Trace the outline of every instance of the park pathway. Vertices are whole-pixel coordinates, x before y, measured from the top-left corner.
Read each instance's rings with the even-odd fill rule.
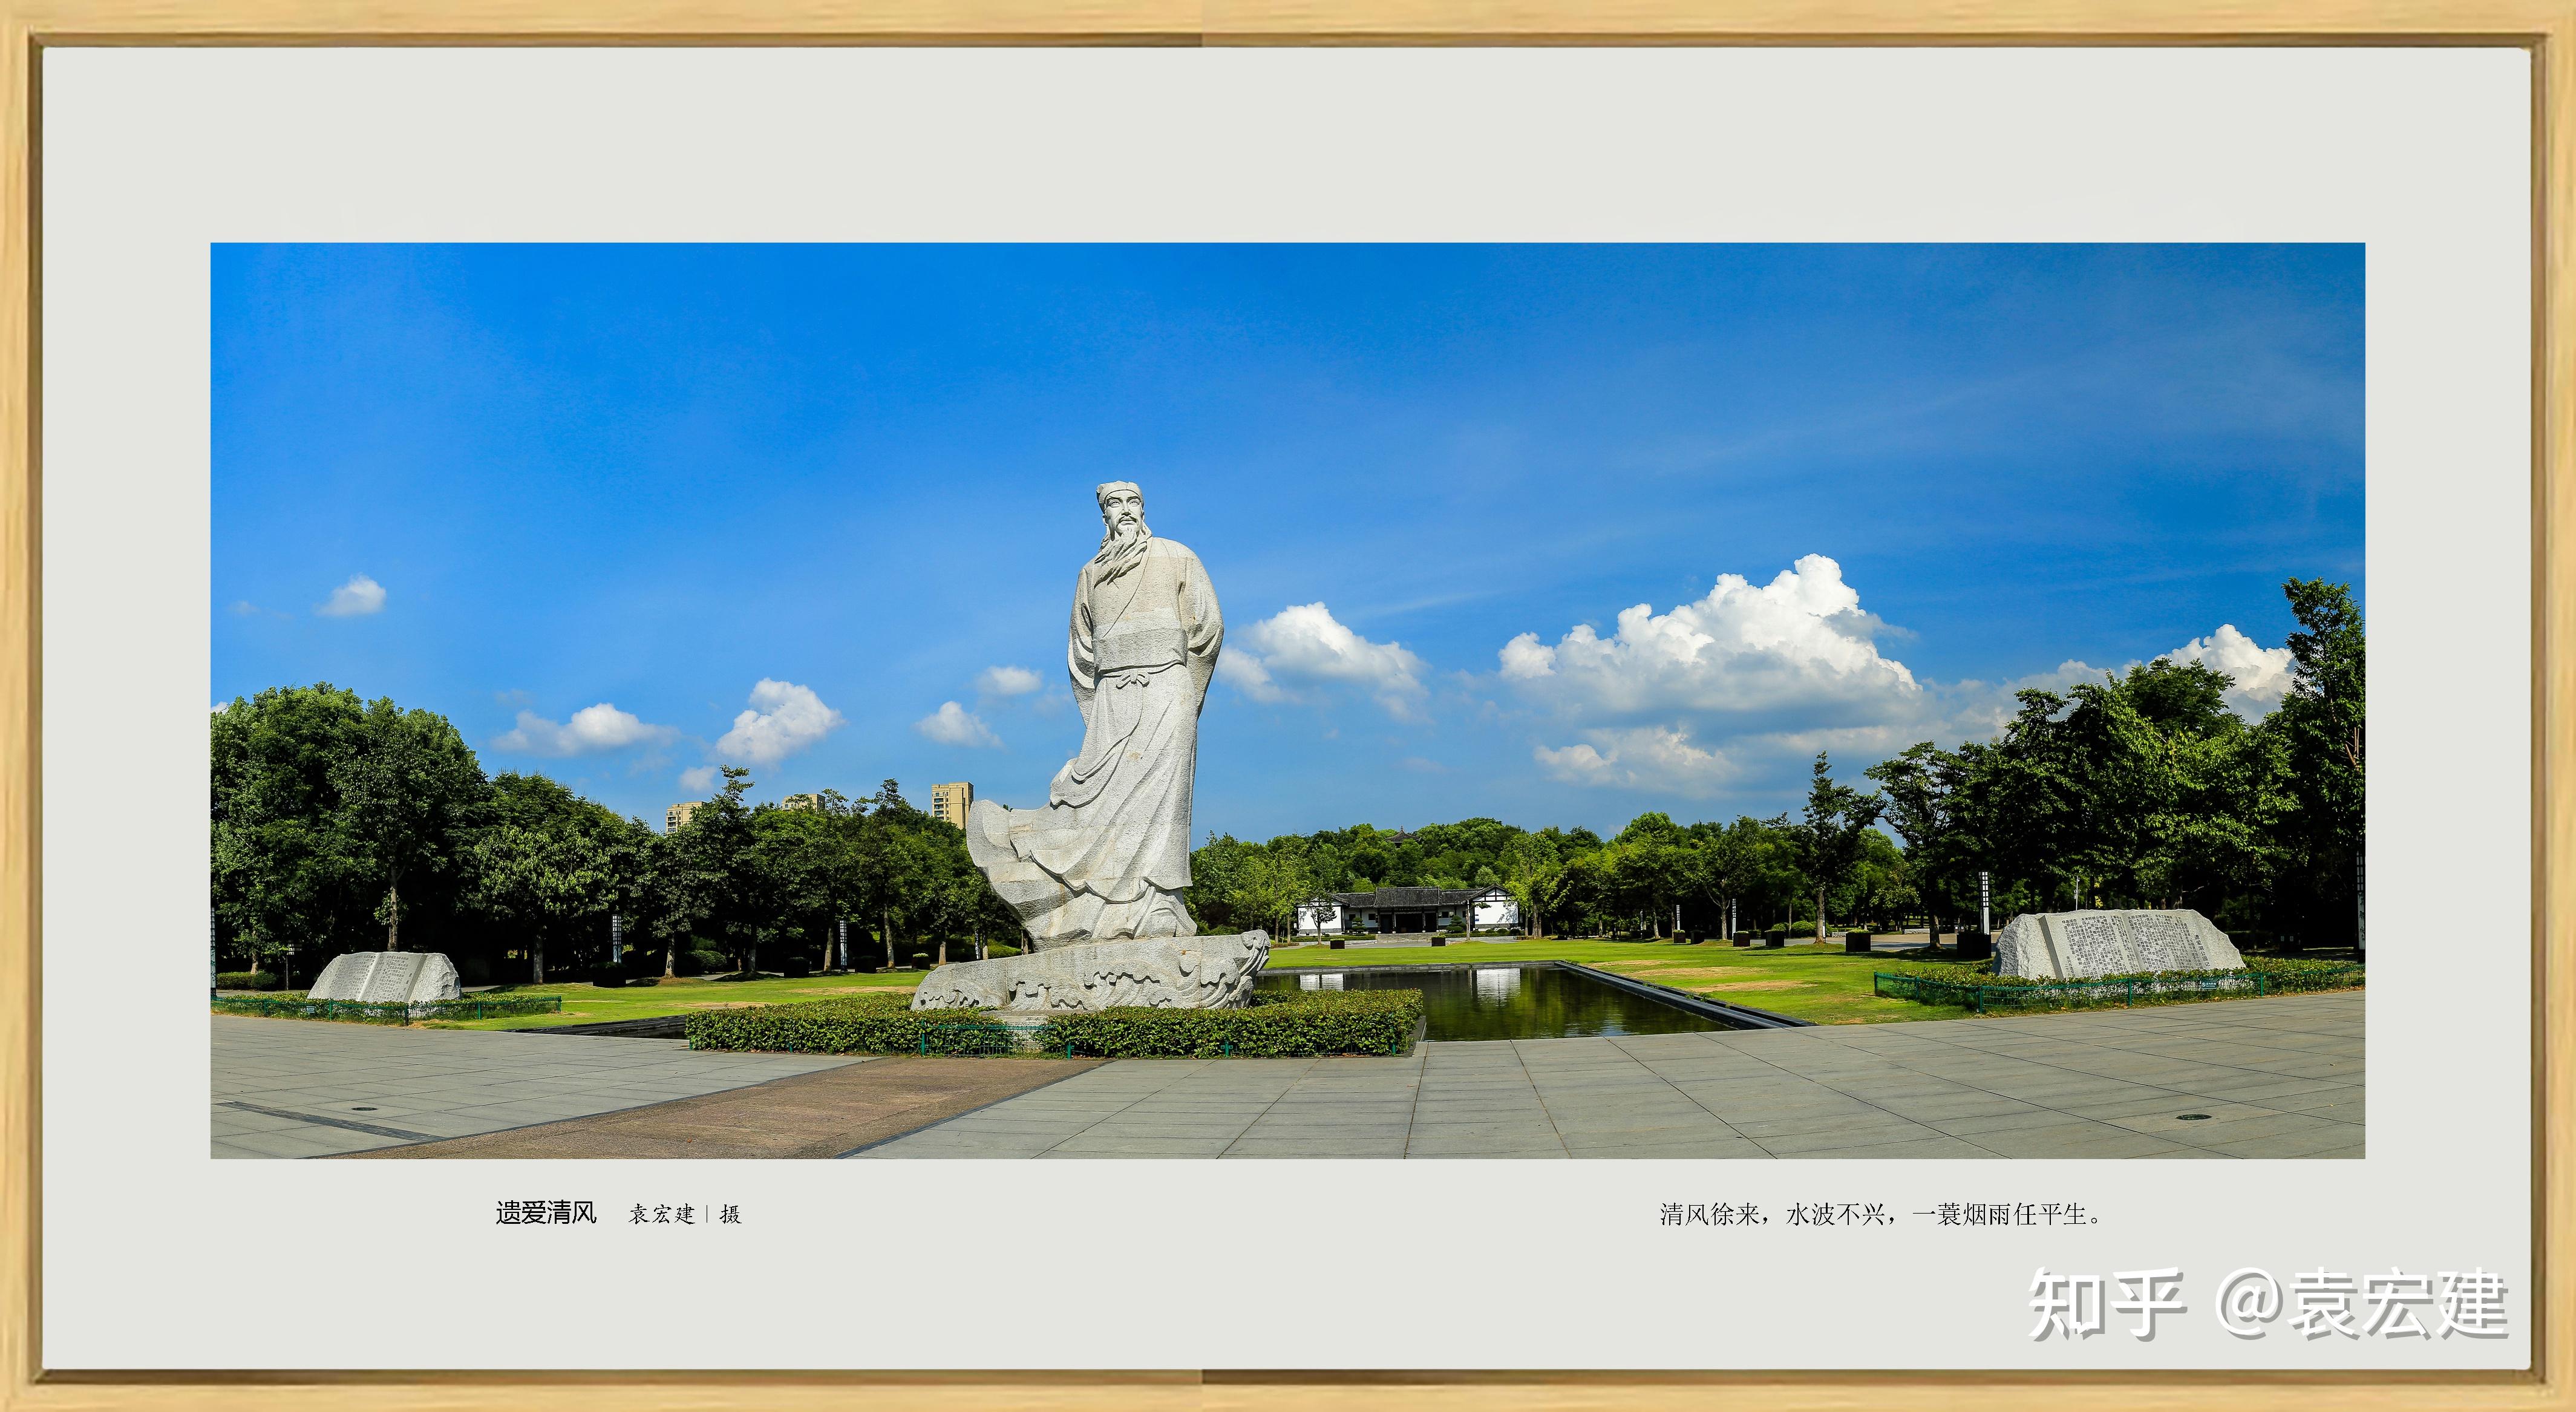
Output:
[[[451,1030],[216,1015],[212,1018],[211,1132],[213,1157],[317,1157],[478,1134],[690,1098],[857,1063],[853,1057],[690,1052],[683,1040],[626,1039]]]
[[[859,1151],[861,1158],[1295,1157],[1986,1158],[2358,1158],[2364,1154],[2364,993],[2345,992],[2011,1017],[1620,1037],[1425,1044],[1407,1059],[1123,1060]]]

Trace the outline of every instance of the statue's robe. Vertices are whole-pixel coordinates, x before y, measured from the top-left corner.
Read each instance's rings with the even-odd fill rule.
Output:
[[[1095,558],[1078,573],[1068,644],[1068,668],[1086,728],[1082,751],[1056,774],[1044,809],[1014,810],[982,799],[973,804],[966,831],[970,854],[1020,916],[1037,948],[1113,939],[1193,936],[1196,928],[1179,894],[1188,885],[1197,722],[1221,646],[1223,624],[1216,597],[1197,555],[1174,541],[1152,537],[1141,562],[1110,578]]]

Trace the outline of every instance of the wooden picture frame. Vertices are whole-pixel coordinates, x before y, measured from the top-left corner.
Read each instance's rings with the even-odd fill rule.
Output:
[[[0,9],[0,1153],[0,1401],[11,1407],[755,1408],[1262,1408],[1302,1406],[1442,1408],[1931,1407],[2576,1407],[2575,1179],[2576,990],[2566,948],[2576,929],[2576,638],[2576,246],[2576,0],[2108,0],[2009,0],[1968,8],[1908,0],[1634,0],[1598,7],[1553,0],[1498,4],[1461,0],[1101,0],[1062,6],[1015,0],[526,0],[203,0],[12,0]],[[38,1363],[41,1288],[40,739],[41,520],[38,98],[45,47],[73,43],[124,45],[904,45],[935,44],[1306,45],[2474,45],[2520,49],[2532,64],[2534,348],[2532,873],[2534,1368],[2522,1373],[1499,1373],[1462,1370],[1398,1372],[868,1373],[447,1372],[58,1374]]]

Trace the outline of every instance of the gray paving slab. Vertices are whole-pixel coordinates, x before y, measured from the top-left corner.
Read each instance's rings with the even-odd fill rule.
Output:
[[[2358,1158],[2365,1152],[2363,995],[2349,992],[2116,1011],[1760,1031],[1428,1044],[1398,1059],[1123,1061],[862,1151],[867,1159],[979,1157],[1376,1158]]]
[[[217,1016],[212,1022],[211,1151],[214,1157],[308,1158],[399,1145],[421,1139],[457,1137],[714,1093],[859,1061],[851,1057],[689,1052],[684,1041],[551,1036]]]

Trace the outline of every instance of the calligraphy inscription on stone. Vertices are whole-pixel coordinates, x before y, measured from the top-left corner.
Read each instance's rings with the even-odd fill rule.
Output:
[[[2058,918],[2055,928],[2062,942],[2068,972],[2075,976],[2091,976],[2116,973],[2130,969],[2128,948],[2115,917],[2109,913],[2080,913]]]
[[[2063,980],[2162,970],[2239,970],[2245,961],[2226,934],[2195,910],[2164,910],[2088,911],[2016,915],[1994,939],[1994,967],[1997,974]]]
[[[2185,920],[2178,915],[2150,912],[2131,912],[2121,916],[2130,934],[2137,971],[2157,971],[2203,969],[2207,967],[2207,950]]]

